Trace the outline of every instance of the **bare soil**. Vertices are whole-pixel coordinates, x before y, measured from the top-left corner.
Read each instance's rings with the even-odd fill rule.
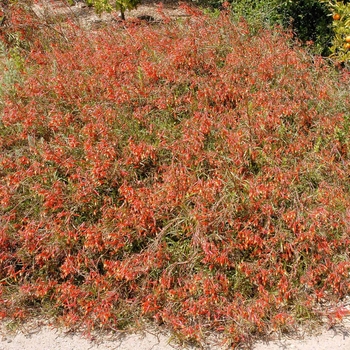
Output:
[[[131,333],[119,332],[110,335],[98,333],[92,334],[89,338],[85,337],[78,333],[50,326],[44,322],[37,320],[28,325],[24,325],[12,331],[3,323],[0,327],[0,350],[37,350],[41,349],[50,350],[133,350],[199,350],[194,347],[188,346],[181,346],[174,341],[170,334],[165,333],[155,330],[149,330]],[[306,334],[303,336],[282,336],[277,334],[269,341],[260,341],[254,344],[253,350],[350,350],[350,319],[344,319],[343,324],[328,329],[324,328],[319,330],[313,334]],[[226,350],[228,347],[216,341],[203,346],[202,350]],[[246,349],[245,343],[243,345],[237,349]]]
[[[71,6],[61,0],[39,0],[32,8],[36,15],[41,18],[48,20],[60,17],[61,18],[68,18],[75,21],[88,28],[96,26],[113,21],[119,21],[120,19],[117,13],[104,13],[100,15],[96,14],[93,8],[86,6],[83,2],[78,2]],[[180,2],[176,0],[162,0],[164,1],[143,0],[141,4],[135,9],[130,11],[126,11],[126,19],[136,19],[150,21],[160,21],[162,17],[158,10],[160,6],[164,14],[172,19],[187,16],[185,12],[179,7]]]

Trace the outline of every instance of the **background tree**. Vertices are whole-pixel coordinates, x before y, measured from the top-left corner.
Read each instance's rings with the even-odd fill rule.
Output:
[[[321,0],[329,6],[330,15],[333,21],[332,26],[333,32],[332,45],[330,49],[331,51],[331,57],[340,62],[346,63],[350,63],[350,5],[349,1],[343,1]]]
[[[114,10],[120,11],[120,13],[121,19],[125,20],[125,11],[135,9],[141,1],[139,0],[115,0],[115,2],[112,2],[108,0],[84,0],[85,3],[89,6],[90,6],[94,7],[97,13],[107,12],[111,12]]]

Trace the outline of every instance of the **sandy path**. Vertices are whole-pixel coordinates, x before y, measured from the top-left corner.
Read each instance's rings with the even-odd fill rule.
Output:
[[[133,350],[162,350],[175,349],[169,345],[166,337],[157,337],[150,334],[140,335],[129,335],[116,340],[110,341],[106,339],[101,342],[91,341],[77,335],[65,334],[47,327],[33,333],[26,334],[22,332],[19,332],[15,335],[3,335],[0,344],[0,350],[110,350],[114,349]]]
[[[112,339],[96,337],[95,341],[91,341],[76,334],[65,333],[47,326],[43,326],[27,330],[23,327],[15,333],[10,333],[3,328],[0,337],[0,350],[106,350],[162,350],[185,349],[195,349],[193,348],[180,348],[169,341],[169,337],[164,335],[157,335],[146,332],[143,334],[121,335]],[[318,335],[307,336],[302,339],[291,339],[285,338],[267,343],[260,342],[254,345],[254,350],[350,350],[350,319],[342,325],[330,330],[325,330]],[[224,349],[216,346],[208,346],[206,350],[219,350]]]
[[[89,28],[100,25],[102,23],[109,23],[115,21],[116,17],[115,14],[104,13],[100,15],[96,14],[93,8],[86,7],[80,2],[73,6],[68,6],[60,0],[37,0],[37,3],[32,6],[32,9],[37,16],[39,18],[50,23],[51,19],[61,16],[65,18],[69,18],[80,24],[85,28]],[[187,16],[186,12],[178,6],[182,0],[142,0],[142,3],[134,9],[125,13],[127,19],[135,19],[145,17],[150,17],[157,21],[161,20],[162,18],[158,11],[158,5],[162,4],[162,12],[167,16],[174,19]]]

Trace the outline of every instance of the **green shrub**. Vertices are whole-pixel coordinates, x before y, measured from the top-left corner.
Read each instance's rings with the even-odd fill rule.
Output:
[[[275,24],[280,22],[280,12],[279,8],[281,7],[280,0],[238,0],[231,3],[232,14],[235,19],[245,18],[250,25],[256,27],[260,27],[261,25],[270,27]]]
[[[326,5],[318,0],[297,0],[291,1],[279,0],[281,6],[278,8],[281,19],[284,26],[291,26],[297,37],[304,42],[310,41],[314,42],[314,49],[318,54],[328,55],[332,36],[331,25],[332,19],[328,16],[329,11]]]
[[[326,5],[318,0],[297,0],[293,1],[287,0],[234,0],[230,2],[233,18],[237,20],[244,18],[252,28],[271,27],[279,24],[286,28],[292,29],[296,37],[303,42],[314,42],[313,48],[316,53],[325,55],[329,54],[329,48],[331,41],[331,19],[328,15],[329,11]],[[210,6],[214,8],[221,8],[224,0],[198,0],[202,6]]]
[[[97,13],[108,12],[113,12],[111,11],[116,10],[120,11],[122,20],[123,19],[125,19],[125,11],[135,9],[140,2],[140,0],[115,0],[114,5],[108,0],[85,0],[86,4],[90,6],[94,7]]]

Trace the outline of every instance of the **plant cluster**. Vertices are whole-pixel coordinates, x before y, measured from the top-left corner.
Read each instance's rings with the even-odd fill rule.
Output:
[[[109,25],[89,32],[73,25],[59,28],[39,26],[27,47],[17,49],[23,64],[12,64],[17,59],[7,51],[1,63],[3,70],[0,127],[0,316],[20,320],[40,310],[72,326],[123,328],[146,319],[167,327],[185,340],[203,341],[209,332],[221,332],[232,347],[273,330],[286,330],[309,318],[321,316],[320,305],[334,305],[349,293],[350,201],[349,171],[350,163],[348,82],[335,74],[325,63],[292,43],[290,33],[263,29],[253,34],[244,22],[234,23],[226,11],[216,19],[190,8],[188,19],[156,25]]]

